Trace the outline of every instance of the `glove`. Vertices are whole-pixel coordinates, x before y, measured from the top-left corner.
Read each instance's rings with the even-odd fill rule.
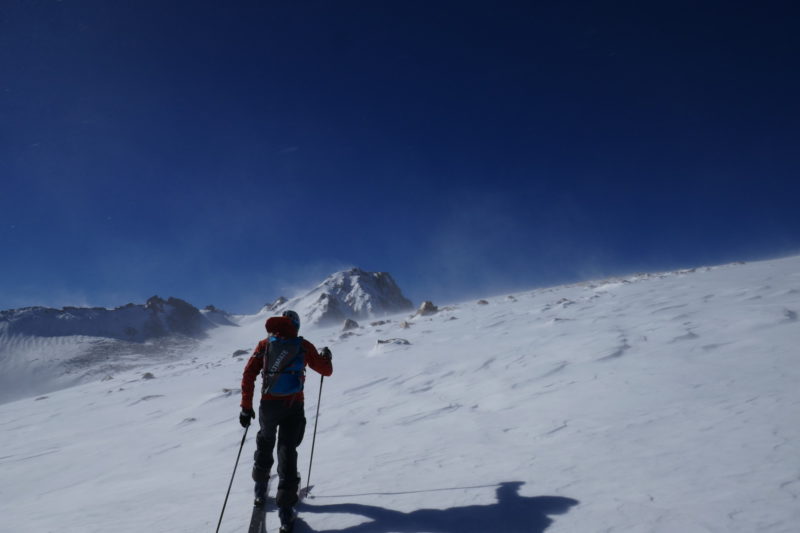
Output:
[[[332,354],[329,348],[326,346],[325,348],[324,346],[320,352],[320,355],[323,360],[330,361],[332,360]]]
[[[250,426],[251,420],[255,418],[255,411],[251,408],[247,409],[243,408],[239,416],[239,421],[242,427],[246,428]]]

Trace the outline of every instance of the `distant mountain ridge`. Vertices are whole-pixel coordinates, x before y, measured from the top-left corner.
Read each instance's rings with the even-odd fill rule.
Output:
[[[313,289],[304,295],[290,299],[281,297],[261,311],[278,313],[290,308],[297,311],[308,325],[327,326],[341,323],[347,319],[359,319],[375,317],[407,311],[413,309],[413,303],[406,298],[392,276],[387,272],[369,272],[355,267],[350,269],[334,273]]]
[[[171,362],[186,357],[218,327],[225,326],[237,328],[250,322],[210,306],[200,309],[179,298],[153,296],[143,304],[128,304],[114,309],[99,307],[66,307],[59,309],[43,307],[29,307],[0,311],[0,403],[28,395],[42,394],[84,381],[111,376],[120,371],[159,362]],[[259,312],[277,314],[286,309],[294,309],[302,316],[304,326],[341,324],[345,319],[387,315],[412,309],[412,303],[404,296],[391,275],[384,272],[369,272],[354,268],[333,274],[306,294],[292,299],[280,298]]]
[[[44,307],[29,307],[0,311],[0,337],[24,336],[49,338],[77,336],[103,338],[138,343],[175,336],[202,339],[210,329],[220,326],[237,326],[235,319],[225,312],[209,306],[202,310],[179,298],[153,296],[143,304],[132,303],[112,309],[101,307],[64,307],[60,309]],[[281,297],[261,310],[277,314],[287,309],[293,309],[300,313],[305,325],[325,326],[340,323],[347,319],[361,319],[386,315],[414,309],[412,302],[406,298],[389,272],[369,272],[356,267],[332,274],[306,294],[290,299]]]
[[[209,329],[225,323],[234,324],[226,319],[226,313],[211,307],[201,311],[184,300],[172,297],[165,300],[155,295],[143,304],[129,304],[115,309],[79,307],[65,307],[61,309],[33,307],[0,311],[0,333],[11,336],[20,335],[45,337],[82,336],[98,337],[137,342],[177,335],[201,339]]]

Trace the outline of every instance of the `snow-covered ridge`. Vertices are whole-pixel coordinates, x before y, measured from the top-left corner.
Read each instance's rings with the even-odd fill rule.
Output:
[[[236,325],[228,314],[210,306],[202,311],[182,300],[175,298],[164,299],[154,296],[144,304],[129,304],[115,309],[67,307],[60,309],[33,307],[0,311],[0,402],[26,396],[41,394],[149,364],[180,359],[192,350],[200,340],[206,338],[209,331],[223,325]]]
[[[304,295],[288,300],[283,296],[262,310],[276,313],[290,308],[298,312],[304,320],[305,324],[323,326],[341,323],[347,318],[356,319],[378,317],[410,310],[413,306],[412,302],[406,298],[392,276],[386,272],[368,272],[358,268],[351,269],[334,273],[313,289]]]
[[[129,304],[114,309],[98,308],[65,307],[61,309],[33,307],[0,311],[0,335],[14,336],[18,335],[48,337],[71,336],[77,335],[107,338],[137,342],[174,335],[182,335],[194,338],[202,338],[208,329],[224,322],[224,314],[211,307],[203,312],[181,299],[171,297],[166,300],[154,295],[144,304]]]

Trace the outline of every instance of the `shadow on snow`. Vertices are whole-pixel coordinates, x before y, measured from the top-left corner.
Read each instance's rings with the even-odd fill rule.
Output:
[[[548,515],[564,514],[579,501],[569,498],[553,496],[524,497],[518,494],[523,482],[505,482],[496,486],[497,502],[489,505],[475,505],[442,509],[420,509],[407,513],[375,506],[350,503],[323,505],[310,505],[306,499],[299,509],[301,516],[310,513],[338,513],[358,515],[368,518],[367,522],[343,529],[317,531],[312,528],[299,517],[295,529],[295,533],[385,533],[390,532],[413,533],[484,533],[498,531],[509,533],[542,533],[554,522]]]

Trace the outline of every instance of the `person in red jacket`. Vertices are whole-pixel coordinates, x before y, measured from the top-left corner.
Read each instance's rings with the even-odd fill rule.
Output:
[[[330,376],[333,372],[331,351],[325,346],[320,354],[312,343],[298,336],[300,318],[295,311],[285,311],[282,316],[269,318],[265,324],[269,337],[260,341],[246,364],[243,375],[240,422],[243,427],[248,427],[256,414],[253,408],[254,387],[258,375],[262,374],[263,382],[258,415],[260,430],[257,435],[252,477],[255,482],[255,505],[263,506],[266,497],[268,480],[274,460],[273,455],[277,435],[277,452],[279,481],[276,498],[282,523],[293,520],[294,507],[297,502],[300,479],[297,468],[297,449],[303,438],[306,424],[303,388],[307,366],[324,376]]]

